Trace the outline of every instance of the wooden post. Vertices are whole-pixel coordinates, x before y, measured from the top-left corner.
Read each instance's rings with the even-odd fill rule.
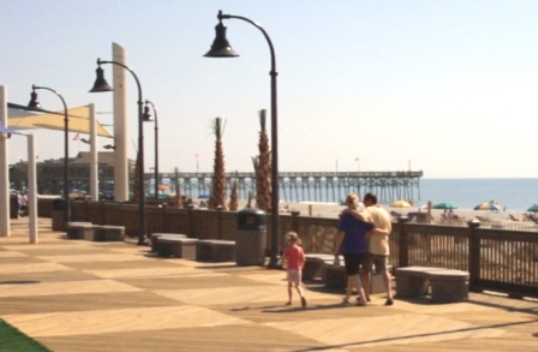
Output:
[[[219,205],[216,207],[217,215],[217,233],[218,239],[223,239],[222,218],[223,205]]]
[[[468,257],[469,281],[469,290],[475,292],[480,290],[476,287],[478,281],[480,277],[480,239],[477,234],[475,230],[479,228],[481,222],[474,220],[468,221],[469,231],[468,243],[469,249]]]
[[[300,215],[300,211],[291,211],[292,219],[292,227],[293,231],[297,232],[298,234],[299,230],[298,217]]]
[[[405,225],[409,220],[407,216],[401,216],[398,218],[399,230],[399,250],[398,267],[405,267],[409,266],[409,242],[407,230],[405,229]]]
[[[193,214],[194,204],[190,203],[187,205],[188,217],[188,226],[187,237],[190,238],[195,238],[194,216]]]

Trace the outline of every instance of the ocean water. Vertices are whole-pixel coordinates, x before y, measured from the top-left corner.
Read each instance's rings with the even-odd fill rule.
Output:
[[[538,178],[507,178],[497,179],[493,178],[483,179],[435,179],[421,178],[419,182],[419,189],[414,188],[412,196],[415,206],[426,205],[429,200],[434,204],[449,201],[457,204],[459,209],[473,209],[476,205],[494,200],[502,207],[511,212],[525,212],[532,204],[538,204]],[[280,200],[284,202],[340,202],[349,193],[358,191],[352,188],[324,189],[314,189],[310,184],[306,184],[297,190],[280,189]],[[191,192],[183,192],[191,197],[196,198],[202,194],[208,194],[210,189],[208,178],[206,188],[200,192],[194,186]],[[247,198],[247,190],[242,189],[239,195],[243,200]],[[362,197],[368,189],[361,189]],[[404,194],[396,198],[407,199]]]
[[[430,199],[434,204],[445,201],[450,201],[456,203],[460,209],[472,209],[478,204],[492,200],[498,202],[501,207],[506,207],[506,211],[519,212],[524,212],[533,204],[538,204],[538,178],[493,179],[430,179],[424,178],[420,180],[420,205],[425,205]]]

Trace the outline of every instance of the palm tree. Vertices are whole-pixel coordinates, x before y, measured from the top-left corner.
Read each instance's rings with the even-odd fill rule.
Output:
[[[224,158],[222,144],[222,137],[225,126],[225,122],[223,126],[221,117],[217,117],[211,121],[211,129],[216,138],[215,147],[215,152],[213,172],[212,183],[212,189],[208,203],[208,209],[215,209],[219,206],[221,206],[225,209],[227,208],[225,203],[226,193],[226,184]]]
[[[237,211],[238,209],[238,177],[237,172],[236,170],[234,179],[232,183],[232,187],[231,191],[229,209],[231,211]]]
[[[266,110],[260,110],[260,121],[261,131],[260,131],[258,147],[259,151],[259,156],[253,161],[255,165],[256,175],[256,207],[269,213],[271,210],[271,197],[272,193],[271,186],[271,162],[269,142],[266,127]]]

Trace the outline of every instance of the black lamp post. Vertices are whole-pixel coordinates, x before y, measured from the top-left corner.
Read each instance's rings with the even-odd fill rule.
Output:
[[[219,23],[216,27],[216,37],[209,52],[203,56],[207,57],[223,58],[240,56],[231,48],[226,37],[226,28],[222,23],[222,19],[239,19],[247,22],[258,28],[264,36],[269,46],[271,58],[271,69],[270,73],[271,81],[271,155],[272,160],[271,179],[272,194],[271,201],[271,250],[269,267],[273,268],[277,267],[279,239],[279,203],[278,170],[278,142],[277,119],[277,84],[276,80],[277,76],[275,55],[273,45],[268,35],[261,25],[247,18],[234,15],[224,14],[220,10],[217,16]]]
[[[143,108],[142,89],[138,78],[134,71],[122,63],[115,61],[101,61],[98,57],[97,61],[98,67],[96,70],[96,80],[93,87],[89,92],[108,92],[113,90],[104,77],[104,72],[100,64],[111,64],[121,66],[130,72],[134,78],[136,82],[138,90],[138,131],[139,129],[138,144],[139,171],[140,179],[138,192],[139,194],[139,228],[138,244],[143,245],[145,241],[146,231],[145,203],[144,182],[144,162],[143,123],[144,119]]]
[[[152,106],[154,117],[154,123],[155,145],[155,159],[154,164],[155,186],[155,197],[158,198],[159,184],[159,163],[158,140],[158,121],[157,110],[153,102],[146,100],[145,102],[146,104],[144,110],[144,115],[146,120],[151,120],[150,116],[148,104]]]
[[[53,89],[46,87],[40,86],[36,86],[35,83],[32,87],[31,99],[28,105],[28,110],[35,110],[40,111],[41,109],[36,90],[42,89],[50,91],[57,95],[61,99],[64,109],[64,185],[65,209],[65,221],[68,222],[70,221],[70,212],[69,189],[69,146],[68,142],[69,120],[68,111],[66,103],[63,97],[60,93]]]

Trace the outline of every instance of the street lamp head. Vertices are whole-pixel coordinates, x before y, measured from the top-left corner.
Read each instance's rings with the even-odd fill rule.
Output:
[[[226,58],[237,57],[239,56],[231,47],[226,37],[226,26],[223,25],[222,22],[221,12],[219,12],[219,24],[215,28],[216,32],[216,36],[212,45],[209,51],[204,55],[205,57],[222,58]]]
[[[97,62],[98,63],[98,67],[96,70],[96,77],[97,75],[93,88],[88,92],[108,92],[113,90],[107,82],[105,78],[104,77],[104,72],[102,68],[101,67],[101,63],[99,58]]]
[[[29,103],[27,109],[30,110],[38,110],[41,108],[40,104],[38,100],[38,94],[36,93],[36,89],[35,85],[32,85],[31,99]]]
[[[149,106],[147,104],[148,102],[146,101],[146,105],[144,107],[143,116],[142,114],[143,121],[148,122],[153,121],[150,111]]]

